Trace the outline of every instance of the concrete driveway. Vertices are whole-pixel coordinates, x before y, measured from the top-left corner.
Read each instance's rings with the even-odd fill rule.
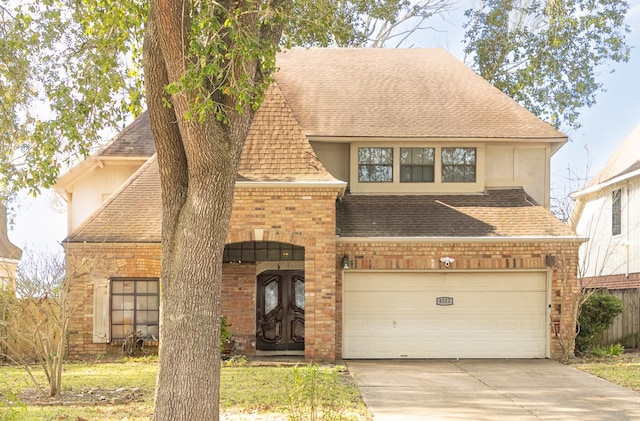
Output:
[[[370,360],[346,361],[347,367],[354,375],[366,404],[373,414],[376,421],[395,420],[560,420],[564,421],[611,420],[640,420],[640,394],[613,384],[568,366],[549,360],[414,360],[390,361]]]

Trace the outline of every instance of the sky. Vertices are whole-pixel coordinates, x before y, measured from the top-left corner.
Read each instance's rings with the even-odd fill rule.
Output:
[[[598,93],[595,106],[582,111],[580,121],[582,125],[580,129],[567,133],[569,140],[552,158],[551,167],[552,196],[565,195],[576,188],[575,183],[570,182],[571,172],[581,177],[592,176],[606,164],[607,159],[640,121],[640,0],[631,0],[626,22],[632,30],[627,41],[633,48],[629,62],[615,64],[608,68],[600,69],[598,77],[606,91]],[[47,191],[35,198],[22,195],[18,198],[12,223],[9,227],[9,236],[12,242],[22,248],[26,248],[27,254],[45,250],[62,253],[62,248],[59,244],[67,235],[66,212],[64,202],[51,191]],[[431,30],[424,31],[412,42],[411,47],[443,48],[464,62],[464,56],[462,52],[464,32],[461,24],[464,20],[463,13],[471,2],[463,1],[450,12],[432,22],[437,31]]]

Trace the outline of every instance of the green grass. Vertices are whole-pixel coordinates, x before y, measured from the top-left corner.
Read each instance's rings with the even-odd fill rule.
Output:
[[[127,388],[139,388],[143,393],[141,401],[118,405],[80,406],[38,406],[13,400],[14,406],[0,405],[0,420],[75,420],[79,418],[107,420],[150,420],[153,414],[153,399],[157,369],[157,362],[136,360],[116,363],[69,363],[65,365],[63,377],[63,392],[85,393],[92,388],[110,389]],[[221,371],[221,398],[220,407],[222,412],[243,413],[272,413],[291,414],[290,399],[291,393],[299,389],[292,367],[266,367],[242,366],[240,367],[223,367]],[[340,408],[342,419],[363,420],[371,418],[350,375],[339,370],[334,377],[337,381],[331,385],[330,405]],[[0,399],[11,401],[10,395],[19,395],[22,390],[33,387],[25,370],[16,367],[2,366],[0,370]],[[42,372],[35,369],[36,378],[44,385],[46,381]],[[314,367],[317,371],[330,373],[331,369]],[[307,370],[304,366],[297,370]]]
[[[604,379],[612,383],[640,392],[640,354],[624,354],[617,357],[609,357],[605,359],[594,358],[584,360],[574,365],[579,369]]]

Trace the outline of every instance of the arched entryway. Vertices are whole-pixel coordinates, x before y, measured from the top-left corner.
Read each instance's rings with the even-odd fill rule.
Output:
[[[244,350],[249,351],[247,341],[252,342],[251,348],[257,353],[288,355],[303,354],[305,349],[305,247],[277,241],[246,241],[227,244],[224,251],[224,260],[226,264],[222,270],[228,275],[223,277],[223,312],[233,332],[245,342]],[[252,323],[247,324],[250,311]]]

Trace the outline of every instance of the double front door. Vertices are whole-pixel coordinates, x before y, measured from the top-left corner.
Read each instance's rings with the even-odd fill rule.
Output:
[[[257,276],[257,311],[256,315],[257,327],[257,341],[256,346],[257,350],[274,351],[285,351],[304,350],[305,318],[304,271],[287,270],[283,271],[266,271]]]

